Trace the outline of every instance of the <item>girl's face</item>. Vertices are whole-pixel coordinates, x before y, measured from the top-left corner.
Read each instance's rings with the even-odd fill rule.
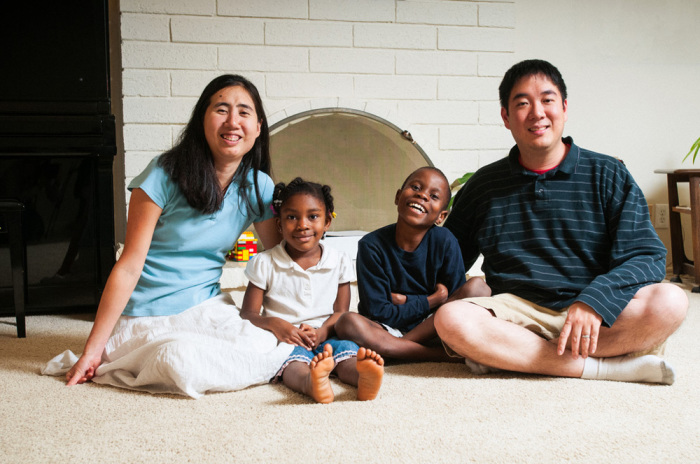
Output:
[[[255,105],[252,98],[245,88],[241,86],[229,86],[217,92],[212,96],[204,117],[204,130],[206,139],[214,157],[215,162],[239,162],[252,148],[261,130],[261,123],[255,109]]]
[[[319,242],[331,224],[331,218],[326,213],[326,208],[324,202],[310,194],[300,193],[289,197],[281,207],[279,216],[277,220],[283,237],[287,244],[286,249],[289,255],[296,261],[300,258],[310,256],[320,250]]]

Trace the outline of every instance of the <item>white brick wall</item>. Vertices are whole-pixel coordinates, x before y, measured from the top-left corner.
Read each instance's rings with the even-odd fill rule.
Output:
[[[308,18],[308,0],[257,0],[253,1],[243,0],[218,0],[218,14],[222,16],[254,17],[277,18],[294,18],[303,19]]]
[[[430,125],[479,124],[479,105],[475,102],[453,101],[406,101],[398,103],[398,112],[399,116],[402,120],[409,121],[413,124],[423,124]]]
[[[168,71],[158,70],[125,69],[122,75],[122,91],[124,97],[133,96],[143,96],[147,97],[151,96],[168,97],[170,94],[170,77]]]
[[[152,13],[172,15],[210,15],[215,14],[217,0],[199,0],[195,1],[189,0],[120,0],[120,8],[122,12],[148,13]]]
[[[426,51],[400,51],[396,52],[396,74],[417,74],[436,75],[469,76],[477,74],[477,54],[466,52],[459,52],[428,50]]]
[[[266,45],[272,46],[276,45],[283,46],[289,45],[315,47],[316,46],[326,46],[347,47],[352,46],[352,25],[332,22],[308,21],[278,21],[275,20],[266,22],[265,41]]]
[[[478,26],[514,28],[515,26],[515,14],[514,5],[499,3],[497,4],[480,4],[478,10]]]
[[[395,20],[395,14],[396,4],[401,2],[394,0],[309,0],[310,9],[309,18],[313,20],[318,19],[332,20],[352,22],[391,22]]]
[[[395,52],[391,50],[384,50],[349,48],[310,48],[310,55],[309,68],[312,73],[343,73],[366,74],[394,74],[396,69],[395,62]]]
[[[170,36],[170,21],[168,17],[163,15],[147,14],[133,14],[123,13],[122,18],[121,37],[125,40],[156,41],[164,42],[169,40]]]
[[[498,100],[498,87],[500,83],[500,78],[484,77],[440,77],[438,84],[438,98],[449,100],[475,100],[479,101],[484,100]]]
[[[503,72],[513,63],[515,16],[515,0],[196,0],[121,0],[122,76],[126,183],[143,168],[150,158],[169,148],[190,116],[191,108],[205,85],[218,74],[233,72],[247,76],[260,89],[271,124],[300,112],[323,107],[347,107],[371,113],[409,131],[434,163],[445,171],[450,180],[504,155],[513,142],[501,123],[497,90]]]
[[[437,2],[413,1],[399,1],[397,4],[397,20],[400,22],[439,25],[473,26],[477,25],[477,20],[478,2],[453,1]]]
[[[264,44],[264,24],[256,20],[233,18],[187,17],[173,17],[171,21],[171,33],[173,42],[220,44]]]
[[[393,23],[391,24],[356,24],[354,27],[354,46],[359,47],[397,49],[419,49],[426,50],[435,49],[437,34],[437,30],[435,27],[423,25],[406,25]]]
[[[125,124],[150,124],[154,123],[161,124],[177,124],[188,120],[192,110],[197,100],[196,98],[166,98],[123,97],[124,121]]]
[[[504,125],[501,117],[501,107],[499,102],[495,101],[482,101],[478,103],[478,120],[479,124],[484,125]]]
[[[499,126],[487,126],[479,125],[461,126],[444,126],[439,129],[440,144],[440,148],[448,150],[503,150],[504,154],[513,145],[513,141],[510,132]]]
[[[246,70],[264,72],[309,72],[309,50],[301,47],[244,46],[235,46],[222,46],[218,48],[218,64],[221,69],[238,69],[244,66]],[[200,82],[198,94],[202,91],[203,86]]]
[[[514,45],[513,41],[514,35],[514,29],[509,29],[474,27],[446,27],[439,28],[438,41],[438,48],[448,50],[490,51],[495,52],[509,51],[514,49]]]
[[[125,42],[122,46],[122,64],[125,70],[130,68],[141,69],[214,69],[217,65],[217,49],[203,45],[181,44],[146,42]]]
[[[277,97],[283,98],[295,97],[302,98],[310,96],[317,97],[352,97],[354,94],[353,77],[349,75],[337,74],[316,74],[307,73],[303,74],[274,74],[266,77],[267,89],[267,95],[274,98]]]

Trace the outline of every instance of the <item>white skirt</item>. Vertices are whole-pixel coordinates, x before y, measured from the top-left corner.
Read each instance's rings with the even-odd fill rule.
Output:
[[[274,334],[254,326],[251,322],[241,318],[238,309],[229,294],[224,293],[174,316],[136,317],[122,316],[118,321],[105,347],[102,361],[92,382],[154,393],[166,393],[181,394],[197,398],[208,392],[220,392],[238,390],[254,385],[268,382],[274,375],[292,351],[294,346],[278,342]],[[52,360],[70,358],[63,353]]]

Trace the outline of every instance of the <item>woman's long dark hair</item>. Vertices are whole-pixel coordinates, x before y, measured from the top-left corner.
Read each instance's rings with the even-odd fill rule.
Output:
[[[257,179],[258,171],[264,172],[269,175],[271,171],[271,163],[269,151],[269,129],[261,98],[257,89],[253,84],[242,76],[226,74],[213,79],[203,91],[193,110],[190,120],[181,134],[175,146],[160,157],[159,164],[179,187],[190,205],[204,214],[210,214],[219,210],[222,205],[224,196],[216,174],[212,152],[207,142],[204,130],[204,118],[212,96],[223,88],[234,86],[243,87],[250,95],[254,103],[258,120],[261,124],[260,134],[249,152],[244,155],[234,177],[239,184],[239,197],[254,214],[263,215],[264,205]],[[252,170],[256,199],[255,203],[247,194],[248,182],[248,174]]]

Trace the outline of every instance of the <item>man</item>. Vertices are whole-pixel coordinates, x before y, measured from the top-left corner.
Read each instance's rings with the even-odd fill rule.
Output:
[[[516,142],[508,157],[480,169],[459,192],[445,226],[453,232],[461,246],[465,268],[469,268],[481,252],[484,256],[484,273],[494,296],[453,301],[442,306],[435,315],[435,326],[446,347],[465,359],[473,370],[481,366],[521,372],[557,376],[671,384],[675,376],[673,368],[660,357],[642,352],[660,353],[666,339],[681,325],[689,305],[685,292],[671,284],[658,283],[665,277],[665,249],[651,225],[645,197],[621,161],[577,147],[570,137],[562,138],[567,112],[566,87],[559,71],[550,62],[530,60],[516,64],[506,73],[499,88],[502,118]]]

